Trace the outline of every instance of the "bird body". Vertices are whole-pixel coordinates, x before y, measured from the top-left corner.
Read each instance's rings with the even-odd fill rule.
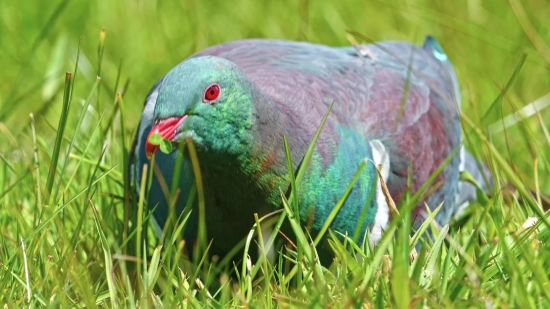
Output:
[[[329,107],[333,106],[316,144],[312,158],[298,192],[300,216],[303,224],[317,230],[321,227],[362,163],[368,162],[330,227],[337,232],[352,234],[358,229],[361,240],[369,229],[371,243],[378,241],[389,220],[389,211],[374,164],[381,165],[381,173],[394,200],[398,201],[406,190],[409,169],[412,173],[411,189],[414,193],[445,160],[461,147],[461,133],[458,112],[458,85],[453,68],[439,44],[429,36],[423,47],[401,42],[385,42],[355,47],[330,47],[311,43],[261,39],[235,41],[211,47],[188,58],[173,69],[156,84],[148,95],[134,144],[132,170],[135,183],[140,183],[142,166],[149,163],[148,157],[157,149],[146,140],[154,132],[176,143],[190,137],[196,145],[204,189],[208,238],[213,238],[212,252],[226,253],[245,237],[254,223],[253,213],[266,214],[281,206],[280,192],[287,192],[290,185],[283,136],[288,140],[294,171],[298,168],[315,133]],[[424,219],[424,202],[432,209],[445,202],[436,219],[440,224],[446,224],[459,207],[473,197],[471,188],[459,181],[460,167],[474,166],[463,161],[474,159],[461,150],[460,154],[453,157],[434,181],[442,183],[415,209],[413,218],[420,222]],[[155,175],[149,195],[151,208],[158,204],[154,215],[160,226],[164,225],[168,212],[167,199]],[[193,171],[188,159],[184,158],[177,183],[181,191],[176,207],[178,213],[182,211],[194,181]],[[176,160],[181,153],[175,151],[170,154],[156,152],[155,161],[170,189]],[[196,217],[192,217],[185,236],[189,240],[196,238]]]

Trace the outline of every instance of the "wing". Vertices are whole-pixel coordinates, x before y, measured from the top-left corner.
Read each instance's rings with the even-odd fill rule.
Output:
[[[376,123],[369,131],[377,137],[389,139],[392,164],[392,172],[389,182],[391,193],[398,200],[405,190],[409,163],[412,168],[412,192],[417,191],[436,170],[451,155],[455,155],[440,175],[434,181],[433,186],[440,186],[425,201],[432,210],[445,201],[444,206],[436,218],[441,223],[447,223],[457,206],[460,155],[457,155],[461,140],[461,135],[458,111],[458,102],[454,99],[459,97],[457,92],[458,88],[454,71],[449,71],[450,63],[445,63],[436,58],[431,45],[426,45],[422,48],[402,43],[393,42],[368,47],[376,59],[377,69],[373,77],[373,85],[370,105],[363,112],[363,117],[370,118],[369,124]],[[418,205],[416,216],[424,217],[423,205]],[[386,134],[390,128],[394,130],[388,138]],[[375,108],[381,105],[385,108]]]

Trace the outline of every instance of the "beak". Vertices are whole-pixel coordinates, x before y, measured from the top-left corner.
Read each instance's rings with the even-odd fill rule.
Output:
[[[178,128],[183,122],[186,119],[187,115],[185,115],[178,117],[173,117],[161,120],[155,123],[147,137],[145,148],[146,156],[150,160],[152,156],[160,147],[157,145],[152,145],[149,141],[150,136],[156,133],[164,139],[172,140],[174,137]]]

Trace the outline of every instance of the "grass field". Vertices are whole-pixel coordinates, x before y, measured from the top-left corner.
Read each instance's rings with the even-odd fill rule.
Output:
[[[547,20],[550,10],[547,0],[367,1],[352,0],[330,1],[219,1],[36,1],[2,0],[0,6],[0,302],[6,308],[27,307],[222,307],[415,308],[429,307],[550,308],[550,229],[543,205],[546,194],[550,194],[550,136],[548,129],[550,112],[546,110],[510,125],[500,119],[535,101],[537,107],[550,104],[550,33]],[[296,243],[305,256],[289,274],[263,260],[233,265],[220,261],[204,261],[199,265],[182,262],[180,235],[170,235],[161,243],[154,235],[145,206],[125,203],[125,161],[139,120],[144,97],[155,81],[187,56],[206,47],[225,41],[254,37],[295,39],[334,45],[349,44],[347,30],[361,33],[365,37],[356,40],[406,40],[420,44],[428,33],[436,37],[452,60],[460,80],[467,148],[489,165],[498,183],[490,197],[480,193],[479,202],[472,205],[461,219],[440,229],[430,226],[435,237],[431,240],[409,236],[407,211],[396,217],[378,246],[371,248],[332,241],[337,250],[335,262],[328,270],[310,261],[314,254],[303,235]],[[420,239],[425,243],[414,258],[408,254]],[[218,276],[220,270],[232,270],[238,277]],[[511,194],[508,184],[517,187]]]

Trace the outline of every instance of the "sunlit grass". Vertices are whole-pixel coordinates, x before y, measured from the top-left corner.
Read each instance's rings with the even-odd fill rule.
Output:
[[[404,1],[265,2],[244,0],[235,5],[224,1],[170,3],[101,1],[86,3],[62,0],[52,5],[36,1],[32,6],[12,0],[0,1],[0,217],[0,303],[8,307],[188,307],[344,307],[494,307],[545,308],[550,305],[548,223],[545,194],[550,193],[548,111],[502,126],[501,118],[540,98],[541,105],[550,91],[549,34],[544,26],[550,9],[545,0],[500,2],[482,1],[439,2],[426,0]],[[185,258],[181,234],[190,215],[172,214],[161,241],[155,236],[146,199],[136,194],[128,180],[128,154],[148,87],[190,53],[220,42],[247,37],[300,39],[332,45],[346,45],[346,30],[354,30],[373,40],[399,39],[420,43],[428,32],[438,38],[455,66],[461,83],[466,147],[490,166],[496,185],[490,196],[478,191],[478,201],[448,226],[439,227],[429,220],[415,233],[411,233],[409,210],[418,198],[414,194],[403,200],[380,242],[373,247],[326,229],[324,241],[298,226],[296,189],[304,172],[297,173],[288,196],[281,195],[283,208],[267,217],[257,218],[242,246],[246,253],[229,259],[207,257],[209,240],[202,236],[196,256]],[[256,233],[265,226],[279,226],[288,221],[296,235],[290,244],[275,231],[265,243]],[[318,264],[321,246],[335,250],[334,262],[328,269]],[[273,262],[265,258],[271,245],[282,251]],[[261,247],[258,260],[248,259],[247,252],[254,250]],[[202,190],[199,184],[193,191],[200,200]],[[177,191],[167,188],[171,199],[177,198]]]

